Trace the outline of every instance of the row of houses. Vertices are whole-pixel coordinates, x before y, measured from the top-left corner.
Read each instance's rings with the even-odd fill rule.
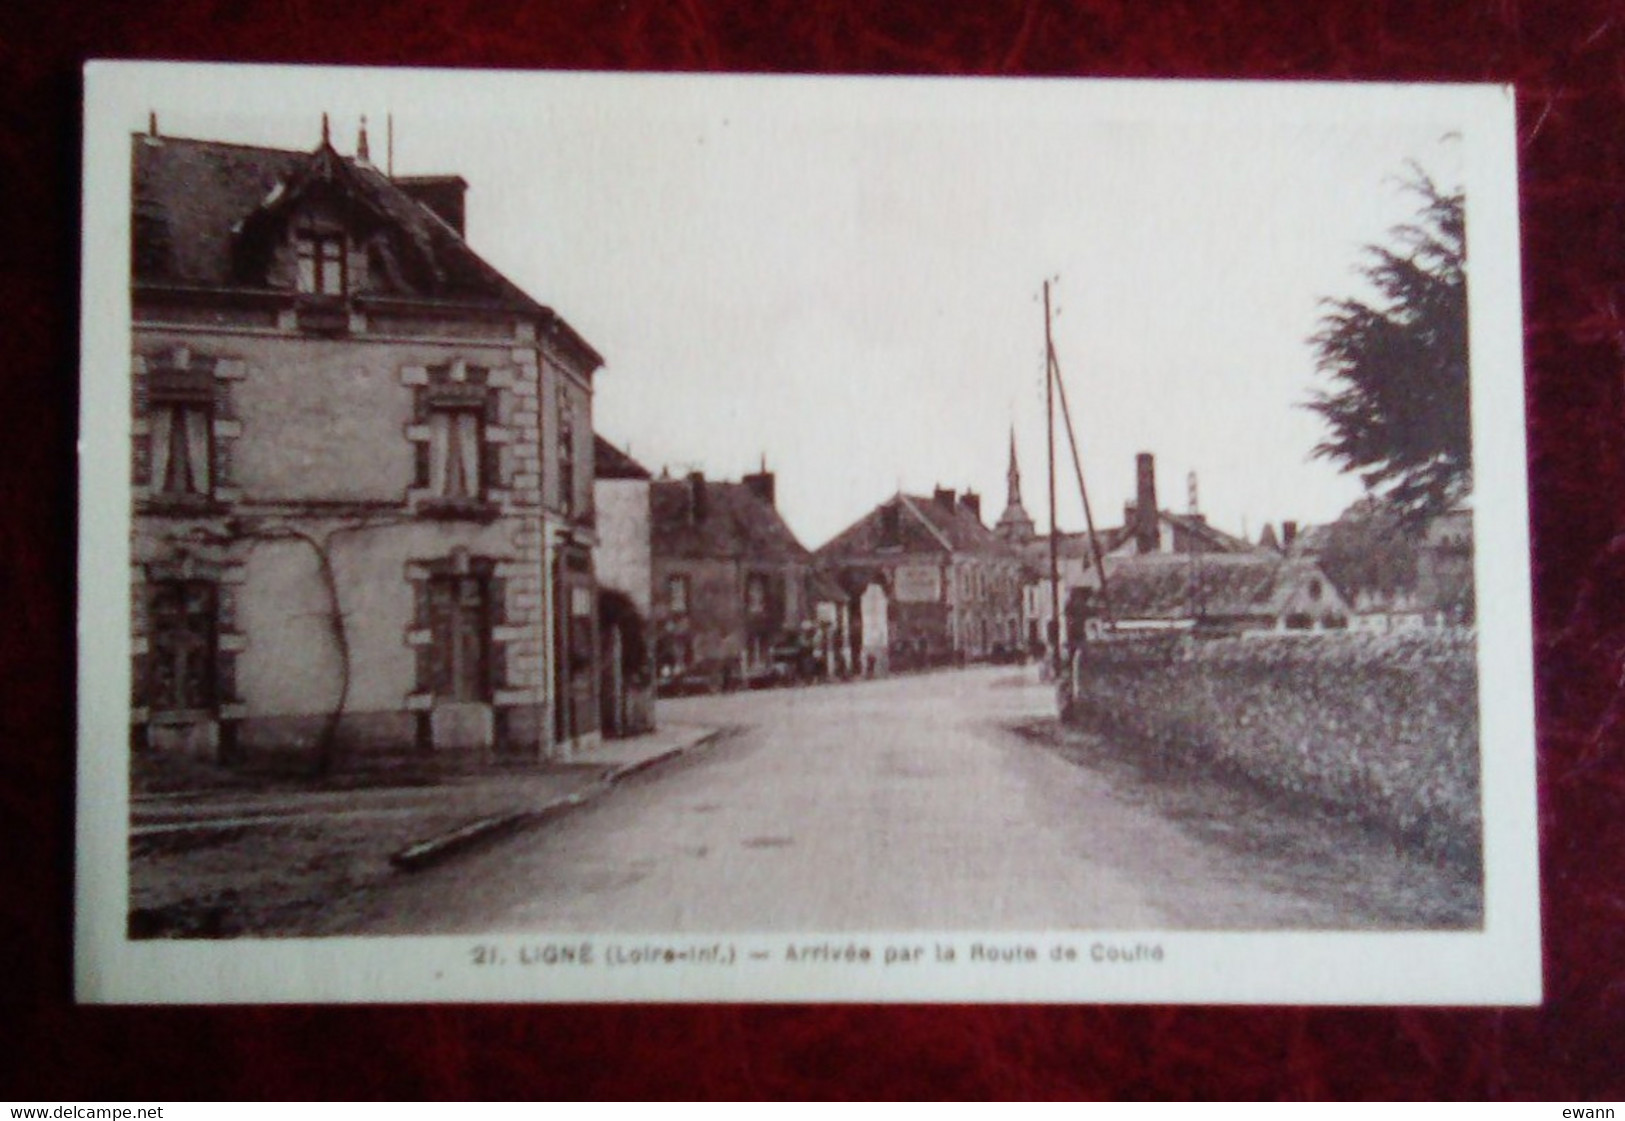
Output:
[[[1349,602],[1300,542],[1251,544],[1157,505],[1152,457],[1141,456],[1138,489],[1118,528],[1057,539],[1069,620],[1056,627],[1046,580],[1049,546],[1023,508],[1013,436],[1005,511],[989,529],[976,493],[893,494],[814,552],[799,542],[777,509],[775,476],[766,467],[737,481],[657,476],[594,430],[591,399],[604,358],[559,315],[500,274],[465,241],[466,182],[456,175],[397,177],[371,164],[364,128],[353,156],[340,155],[325,128],[314,150],[294,151],[163,136],[154,123],[132,139],[131,737],[137,751],[241,760],[278,752],[326,767],[357,757],[403,751],[483,760],[565,758],[598,738],[650,728],[656,689],[717,688],[795,677],[838,677],[1018,656],[1106,620],[1125,626],[1331,627],[1381,608],[1396,616],[1459,585],[1461,565],[1441,565],[1417,597]],[[1440,529],[1439,555],[1470,556],[1470,523]],[[1092,555],[1104,552],[1105,589]]]
[[[1062,534],[1055,543],[1058,591],[1044,578],[1027,583],[1023,607],[1029,640],[1035,648],[1058,640],[1062,647],[1110,629],[1115,631],[1188,630],[1201,634],[1320,633],[1347,629],[1386,632],[1472,625],[1474,620],[1472,510],[1464,504],[1415,527],[1381,515],[1378,500],[1365,499],[1334,524],[1301,528],[1291,521],[1265,526],[1257,542],[1217,529],[1199,512],[1174,513],[1158,505],[1154,456],[1141,452],[1136,461],[1136,496],[1125,503],[1122,525],[1087,533]],[[1000,521],[1007,538],[1019,544],[1032,572],[1048,574],[1050,540],[1033,532],[1019,505],[1018,477],[1012,456],[1012,507]],[[1058,629],[1053,623],[1057,599],[1064,606]]]
[[[698,474],[651,483],[653,595],[656,679],[669,688],[722,688],[793,676],[847,676],[1032,656],[1107,630],[1186,629],[1205,634],[1409,629],[1471,623],[1471,510],[1455,510],[1418,531],[1385,526],[1382,542],[1366,533],[1350,543],[1343,523],[1327,527],[1267,526],[1257,542],[1220,531],[1199,512],[1171,513],[1157,499],[1155,461],[1149,452],[1137,456],[1137,486],[1118,526],[1056,538],[1058,588],[1049,585],[1050,539],[1037,533],[1021,499],[1020,475],[1012,437],[1006,508],[991,529],[983,519],[980,495],[938,487],[929,495],[894,494],[814,551],[803,549],[775,509],[775,477],[764,469],[736,483],[711,481]],[[1365,557],[1379,546],[1406,559],[1400,571],[1358,572],[1344,553]],[[1059,628],[1052,626],[1055,602],[1065,605]]]

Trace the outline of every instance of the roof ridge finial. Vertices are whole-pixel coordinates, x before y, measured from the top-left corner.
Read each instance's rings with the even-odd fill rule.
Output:
[[[330,146],[330,123],[328,113],[324,111],[321,116],[321,143],[324,148]]]
[[[367,128],[367,116],[363,113],[360,117],[359,132],[356,157],[358,161],[370,163],[370,157]]]

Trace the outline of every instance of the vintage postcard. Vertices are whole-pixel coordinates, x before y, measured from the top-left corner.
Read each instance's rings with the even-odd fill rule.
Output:
[[[561,74],[100,63],[86,69],[84,219],[77,987],[90,1002],[690,1000],[1526,1004],[1541,1000],[1514,105],[1509,87]]]

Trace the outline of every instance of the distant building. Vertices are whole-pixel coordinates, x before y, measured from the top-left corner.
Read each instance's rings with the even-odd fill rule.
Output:
[[[1176,514],[1158,507],[1154,456],[1141,452],[1136,458],[1136,498],[1125,502],[1122,525],[1098,529],[1092,541],[1087,533],[1062,533],[1056,542],[1057,561],[1063,617],[1060,640],[1063,648],[1073,639],[1064,623],[1066,608],[1078,590],[1085,591],[1095,617],[1103,620],[1107,611],[1118,623],[1126,619],[1128,588],[1124,589],[1125,603],[1120,606],[1117,579],[1163,586],[1178,567],[1163,558],[1210,557],[1281,557],[1278,553],[1259,547],[1208,524],[1201,513]],[[1027,642],[1034,646],[1047,645],[1054,611],[1048,575],[1050,538],[1037,535],[1023,545],[1022,552],[1032,576],[1023,591],[1023,619]],[[1096,555],[1097,549],[1106,571],[1106,592],[1102,595]],[[1158,615],[1174,601],[1157,596]],[[1193,624],[1194,617],[1186,615],[1180,625]]]
[[[657,669],[663,683],[693,682],[726,688],[774,675],[775,650],[803,643],[806,625],[816,625],[814,597],[809,587],[813,560],[776,510],[775,475],[765,469],[738,482],[709,481],[698,471],[680,479],[659,478],[652,483],[652,556]]]
[[[840,583],[854,603],[853,646],[858,669],[882,671],[976,660],[1016,651],[1021,646],[1020,607],[1023,565],[1019,552],[981,523],[979,495],[938,488],[930,498],[899,494],[884,502],[822,547],[817,555],[820,568]]]
[[[1262,553],[1191,553],[1183,555],[1167,554],[1111,558],[1106,562],[1112,619],[1117,630],[1194,629],[1217,633],[1275,630],[1319,631],[1346,628],[1352,611],[1337,589],[1312,561]]]
[[[1475,618],[1473,510],[1464,502],[1416,527],[1405,524],[1377,498],[1368,496],[1350,507],[1335,523],[1305,527],[1296,533],[1286,551],[1289,557],[1314,560],[1338,586],[1352,609],[1351,627],[1381,633],[1472,626]]]

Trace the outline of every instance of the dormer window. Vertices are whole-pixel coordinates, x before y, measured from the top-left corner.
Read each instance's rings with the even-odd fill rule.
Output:
[[[327,296],[342,296],[345,291],[345,238],[338,234],[301,233],[296,236],[297,270],[297,290],[302,293]]]

